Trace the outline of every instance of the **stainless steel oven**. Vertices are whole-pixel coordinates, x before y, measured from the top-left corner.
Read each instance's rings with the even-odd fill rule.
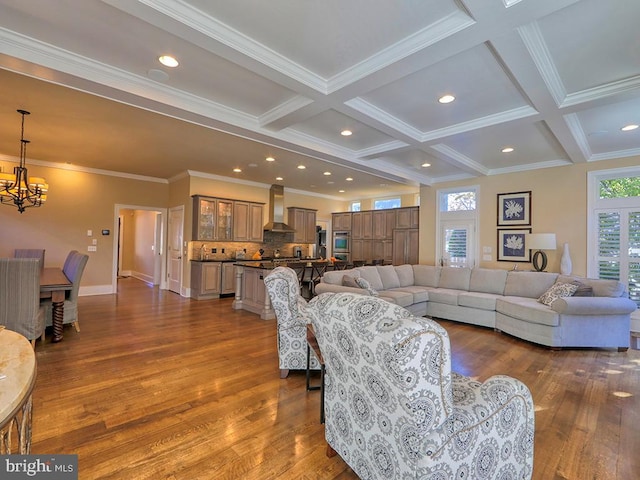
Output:
[[[335,255],[337,253],[350,253],[350,232],[334,232],[333,235],[332,253]]]

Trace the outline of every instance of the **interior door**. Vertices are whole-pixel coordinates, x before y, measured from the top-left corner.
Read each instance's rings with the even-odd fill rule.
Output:
[[[183,263],[183,231],[184,215],[183,206],[171,208],[169,212],[168,229],[168,267],[167,271],[168,289],[176,293],[181,294]]]

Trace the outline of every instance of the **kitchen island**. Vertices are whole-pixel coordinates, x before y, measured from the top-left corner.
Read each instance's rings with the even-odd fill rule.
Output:
[[[304,259],[293,262],[289,260],[258,260],[254,262],[241,262],[235,264],[236,283],[235,296],[232,306],[235,310],[241,309],[246,310],[259,315],[261,319],[266,320],[275,319],[275,313],[272,307],[264,282],[264,278],[272,270],[278,266],[285,265],[290,265],[293,263],[305,265],[317,259]]]

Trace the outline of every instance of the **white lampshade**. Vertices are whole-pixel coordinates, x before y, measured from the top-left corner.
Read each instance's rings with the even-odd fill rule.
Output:
[[[526,248],[533,250],[556,250],[556,235],[552,233],[539,233],[537,234],[526,234],[525,238],[525,242]]]

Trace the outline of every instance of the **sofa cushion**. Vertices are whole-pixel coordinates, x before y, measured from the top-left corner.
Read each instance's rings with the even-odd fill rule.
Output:
[[[441,288],[469,291],[471,273],[471,269],[466,267],[462,268],[452,267],[443,267],[441,271],[438,287]]]
[[[479,268],[473,268],[471,274],[469,289],[469,291],[495,294],[499,295],[503,295],[507,276],[507,270]]]
[[[408,264],[397,266],[394,267],[396,271],[400,283],[400,287],[410,286],[414,286],[414,274],[412,265]]]
[[[354,270],[358,270],[360,274],[360,277],[364,278],[370,283],[371,287],[377,291],[384,290],[384,287],[376,266],[365,266],[363,267],[359,267]]]
[[[489,293],[475,292],[461,292],[458,297],[458,305],[483,310],[495,311],[496,307],[496,303],[498,295]]]
[[[496,311],[510,317],[532,323],[540,324],[554,327],[559,325],[559,314],[545,305],[538,302],[537,299],[522,297],[499,297],[496,301]]]
[[[573,281],[577,281],[593,289],[593,296],[600,297],[619,297],[623,295],[625,291],[625,285],[616,280],[601,279],[597,279],[560,275],[558,280],[561,281],[570,283]]]
[[[426,265],[421,265],[412,265],[414,277],[414,285],[433,287],[438,287],[439,280],[441,269],[441,267]]]
[[[541,295],[538,299],[539,302],[545,305],[550,305],[556,300],[561,297],[568,297],[573,295],[578,288],[578,286],[572,283],[567,283],[557,282],[549,288],[546,292]]]
[[[460,293],[463,293],[463,291],[454,289],[440,288],[429,291],[429,302],[441,303],[451,305],[458,305],[458,297]]]
[[[537,299],[554,284],[558,276],[556,273],[538,272],[512,271],[508,271],[505,285],[504,296],[511,296],[531,298]]]
[[[570,283],[577,285],[578,289],[574,292],[573,296],[578,297],[592,297],[594,296],[593,287],[592,287],[581,282],[576,280]]]
[[[385,290],[393,288],[396,288],[400,286],[400,281],[397,273],[394,266],[389,265],[387,266],[377,266],[377,270],[383,285],[382,289]]]
[[[398,290],[399,291],[412,293],[413,297],[413,303],[418,303],[425,302],[429,300],[429,292],[435,289],[431,287],[415,286],[403,286],[405,287],[400,287],[396,289],[392,289],[392,291]]]
[[[379,297],[383,299],[391,302],[403,307],[407,307],[414,304],[414,298],[411,292],[404,291],[400,289],[394,289],[392,290],[384,290],[379,293]]]
[[[337,285],[343,285],[343,276],[347,275],[353,277],[360,277],[360,272],[356,269],[352,269],[348,270],[342,270],[328,271],[323,274],[321,281],[328,284]]]

